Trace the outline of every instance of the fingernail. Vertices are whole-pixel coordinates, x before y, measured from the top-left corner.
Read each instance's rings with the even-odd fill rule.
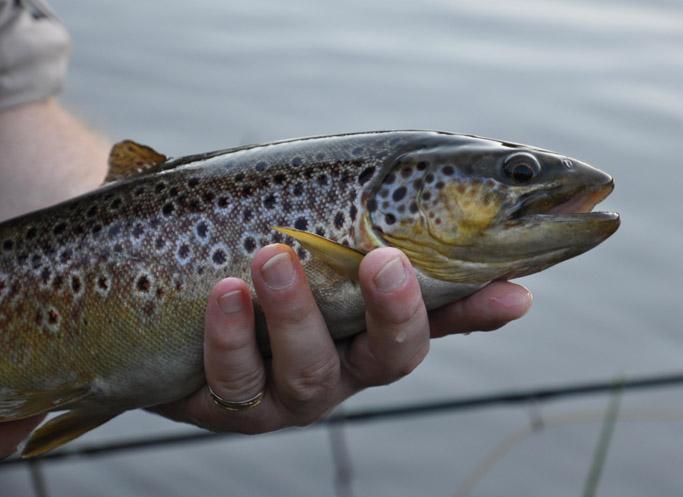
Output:
[[[402,262],[399,257],[395,257],[386,263],[374,277],[374,282],[378,289],[387,292],[397,289],[406,281],[406,273]]]
[[[531,299],[530,292],[518,291],[513,292],[509,292],[500,296],[490,299],[494,302],[508,309],[513,309],[524,308],[528,307],[529,303]]]
[[[235,290],[222,295],[218,298],[218,302],[220,307],[225,314],[230,314],[240,312],[243,308],[243,303],[242,292],[239,290]]]
[[[281,252],[268,260],[261,268],[261,273],[267,285],[272,289],[277,290],[285,288],[291,285],[295,276],[294,266],[289,252]]]

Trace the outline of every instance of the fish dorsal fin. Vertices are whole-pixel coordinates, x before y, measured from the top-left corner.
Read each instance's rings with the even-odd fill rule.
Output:
[[[159,166],[167,161],[167,157],[148,146],[137,143],[131,140],[124,140],[114,145],[110,153],[109,160],[109,170],[105,181],[109,182],[124,179],[141,174],[151,172]]]
[[[291,228],[279,227],[272,227],[276,230],[295,239],[307,250],[315,257],[321,260],[340,274],[351,280],[356,281],[358,278],[358,271],[360,263],[364,255],[362,252],[338,243],[321,236],[309,232]]]
[[[122,411],[114,411],[94,412],[82,409],[69,411],[55,418],[51,419],[34,431],[23,450],[21,456],[23,458],[31,458],[36,457],[63,445],[68,442],[101,425],[118,415]]]
[[[57,409],[62,406],[75,402],[87,396],[90,392],[89,386],[85,385],[72,388],[65,388],[46,391],[36,391],[17,393],[5,393],[0,389],[0,422],[16,420],[22,419]]]

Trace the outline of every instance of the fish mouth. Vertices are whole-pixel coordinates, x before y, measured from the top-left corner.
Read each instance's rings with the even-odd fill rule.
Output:
[[[593,211],[596,205],[603,201],[614,190],[614,180],[609,176],[609,180],[597,185],[582,185],[570,189],[558,187],[543,191],[531,193],[522,198],[518,206],[509,216],[509,220],[513,222],[524,220],[535,217],[539,219],[550,220],[554,218],[561,219],[570,217],[574,219],[584,217],[588,220],[609,219],[619,220],[618,214],[610,212]]]

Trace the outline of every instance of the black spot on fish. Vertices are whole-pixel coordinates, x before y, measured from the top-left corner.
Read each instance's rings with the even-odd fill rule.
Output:
[[[160,236],[155,239],[155,246],[156,250],[161,250],[165,246],[166,242],[164,238]]]
[[[115,224],[110,227],[108,231],[108,235],[111,239],[116,237],[120,234],[121,230],[121,226],[119,224]]]
[[[103,226],[102,225],[98,223],[93,226],[91,230],[93,237],[98,237],[101,232],[103,228]]]
[[[228,207],[229,203],[228,197],[222,196],[218,198],[217,202],[217,206],[222,209],[224,209]]]
[[[54,309],[49,309],[47,313],[47,320],[49,325],[55,325],[59,323],[60,317],[59,313]]]
[[[195,197],[189,200],[189,208],[194,212],[200,211],[202,210],[202,206],[201,201],[197,198]]]
[[[202,195],[202,199],[203,199],[205,203],[210,204],[214,201],[215,197],[215,195],[213,192],[207,191],[209,192],[204,192]]]
[[[291,164],[296,167],[301,165],[303,161],[302,160],[300,157],[294,157],[292,160]]]
[[[59,259],[60,263],[64,264],[68,263],[71,259],[73,255],[73,250],[69,248],[65,248],[61,253],[59,257]]]
[[[83,235],[85,232],[85,226],[82,224],[76,224],[72,229],[73,233],[77,235]]]
[[[317,181],[318,185],[323,186],[327,186],[328,182],[328,178],[327,176],[323,174],[324,175],[320,175],[317,177]]]
[[[394,215],[390,213],[389,213],[385,215],[385,220],[386,224],[391,225],[395,223],[396,221],[396,219]]]
[[[221,265],[225,264],[227,261],[227,256],[224,250],[220,249],[216,249],[212,254],[212,259],[213,263],[220,266]]]
[[[46,267],[44,268],[43,268],[40,274],[40,280],[43,285],[47,285],[49,282],[52,275],[52,273],[50,269]]]
[[[166,187],[165,183],[161,182],[160,182],[155,185],[155,192],[158,194],[162,193],[166,188]]]
[[[123,202],[121,198],[117,197],[111,202],[110,207],[111,210],[115,211],[117,210],[122,206]]]
[[[173,203],[166,203],[162,208],[162,214],[165,216],[171,216],[175,209],[175,207]]]
[[[350,208],[350,212],[349,212],[351,220],[351,221],[355,221],[357,214],[357,207],[354,205],[356,204],[352,204]]]
[[[139,276],[136,282],[136,288],[138,292],[143,293],[147,293],[150,291],[151,287],[151,282],[148,276],[147,276],[143,274]]]
[[[283,185],[286,180],[286,175],[282,173],[277,173],[273,178],[274,183],[278,185]]]
[[[185,260],[189,258],[191,254],[191,249],[189,245],[184,243],[185,244],[181,244],[178,248],[177,254],[178,256],[181,260]]]
[[[374,199],[370,199],[367,203],[367,208],[370,213],[371,213],[377,210],[377,203],[375,199],[373,198]]]
[[[248,185],[244,185],[241,191],[242,196],[250,196],[252,193],[253,189],[252,185],[246,184]]]
[[[110,285],[108,277],[104,275],[100,275],[97,280],[97,287],[101,290],[106,291],[109,289]]]
[[[418,207],[416,203],[415,202],[411,202],[409,206],[409,209],[412,214],[413,212],[413,214],[418,212]]]
[[[394,182],[396,178],[395,174],[391,173],[389,174],[388,174],[384,180],[384,182],[386,185],[390,185]]]
[[[302,248],[304,247],[299,247],[297,250],[297,254],[300,260],[305,260],[307,256],[307,253],[305,249]]]
[[[251,237],[246,237],[244,240],[243,245],[246,251],[250,253],[254,251],[256,248],[256,244],[255,240]]]
[[[429,191],[424,191],[422,194],[422,199],[426,201],[430,200],[431,198],[431,192]]]
[[[80,277],[76,275],[72,275],[71,278],[70,285],[71,283],[71,288],[74,294],[78,295],[81,292],[82,288],[82,283]]]
[[[98,207],[94,205],[88,209],[86,213],[86,217],[91,218],[95,217],[97,215],[98,211]]]
[[[6,251],[10,251],[13,249],[14,245],[14,241],[10,239],[7,239],[3,241],[3,250]]]
[[[67,227],[66,223],[62,222],[59,222],[53,229],[53,233],[58,236],[64,233]]]
[[[199,185],[200,181],[199,178],[195,177],[190,177],[192,178],[189,178],[187,183],[189,188],[194,188]]]
[[[37,230],[35,227],[31,227],[26,231],[25,238],[27,240],[31,240],[37,236]]]
[[[36,254],[31,259],[31,267],[33,270],[37,270],[38,268],[42,267],[42,258],[40,255]]]
[[[308,226],[308,222],[306,218],[304,217],[300,217],[295,220],[294,226],[295,228],[303,231],[307,230]]]
[[[124,248],[122,244],[120,243],[114,244],[113,251],[117,253],[122,253]]]
[[[428,163],[424,161],[419,161],[416,166],[418,171],[422,171],[426,169],[428,165]]]
[[[131,233],[134,238],[136,239],[140,239],[144,235],[145,229],[143,224],[141,223],[136,223]]]
[[[435,179],[433,174],[431,173],[427,173],[425,176],[425,182],[428,184],[433,182],[434,180]]]
[[[236,182],[240,182],[244,180],[245,177],[244,173],[237,173],[234,178]]]
[[[137,188],[136,189],[134,193],[135,196],[140,196],[144,194],[145,192],[145,188],[142,186],[141,186]]]
[[[253,214],[251,209],[247,207],[245,207],[243,213],[243,222],[249,222],[251,219]]]
[[[363,170],[359,176],[358,181],[360,185],[363,185],[369,181],[374,173],[375,169],[375,167],[371,166]]]
[[[455,171],[453,167],[449,165],[442,167],[442,173],[447,176],[451,176],[453,175]]]
[[[282,233],[278,232],[274,232],[272,236],[272,239],[274,243],[282,243],[284,237]]]
[[[435,184],[435,188],[439,190],[443,189],[443,188],[445,185],[443,181],[440,181]]]
[[[200,221],[196,226],[196,232],[197,236],[201,239],[205,239],[207,238],[209,229],[205,221]]]
[[[175,197],[178,196],[179,192],[179,190],[178,188],[174,186],[169,190],[169,194],[171,197]]]
[[[405,186],[401,186],[394,191],[392,195],[392,199],[396,202],[398,202],[404,198],[406,194],[407,190]]]
[[[403,178],[407,178],[411,176],[412,172],[412,168],[408,166],[406,167],[404,167],[401,171],[401,175]]]
[[[274,195],[270,194],[264,199],[263,203],[266,209],[272,209],[274,208],[276,203],[276,199]]]
[[[295,196],[300,196],[302,195],[304,191],[304,187],[303,183],[299,182],[297,182],[294,187],[293,192]]]
[[[256,171],[261,172],[263,172],[266,168],[267,164],[265,163],[267,162],[261,161],[257,163],[255,167]]]
[[[316,230],[316,234],[323,237],[325,236],[325,229],[321,227],[318,227]]]

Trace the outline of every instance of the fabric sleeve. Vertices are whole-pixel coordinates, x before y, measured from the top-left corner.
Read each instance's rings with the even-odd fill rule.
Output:
[[[43,99],[56,94],[61,90],[66,72],[70,46],[70,39],[66,29],[45,3],[40,0],[0,0],[0,110],[25,103]]]

